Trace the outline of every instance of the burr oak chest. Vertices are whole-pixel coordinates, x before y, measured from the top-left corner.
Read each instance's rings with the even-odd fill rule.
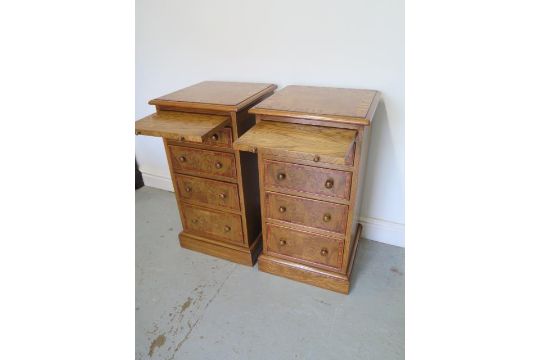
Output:
[[[300,86],[288,86],[253,107],[249,112],[256,116],[256,124],[233,143],[234,149],[244,152],[257,153],[262,224],[263,248],[259,260],[259,270],[347,294],[351,283],[350,278],[358,242],[362,228],[357,219],[359,214],[362,197],[362,186],[366,165],[370,125],[379,100],[379,92],[370,90],[344,89]]]
[[[250,107],[272,94],[276,86],[272,84],[225,82],[214,82],[206,81],[150,101],[156,108],[156,112],[136,122],[135,130],[137,134],[162,137],[183,227],[178,239],[182,247],[250,266],[254,264],[261,247],[261,236],[260,207],[257,184],[258,178],[256,155],[237,151],[232,148],[233,142],[255,124],[254,115],[247,113]]]

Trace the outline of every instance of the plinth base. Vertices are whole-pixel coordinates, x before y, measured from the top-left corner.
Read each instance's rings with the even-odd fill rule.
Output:
[[[254,243],[251,244],[250,248],[245,248],[194,235],[181,232],[179,236],[180,245],[184,248],[227,260],[244,265],[253,266],[256,262],[262,246],[261,235],[258,236]]]

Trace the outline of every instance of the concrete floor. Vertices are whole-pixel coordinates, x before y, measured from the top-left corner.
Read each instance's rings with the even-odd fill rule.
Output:
[[[349,295],[343,295],[261,272],[255,267],[251,268],[180,248],[177,235],[181,229],[174,193],[143,187],[136,192],[136,359],[262,359],[280,360],[293,359],[404,359],[404,249],[367,240],[361,240],[355,264],[352,289]]]

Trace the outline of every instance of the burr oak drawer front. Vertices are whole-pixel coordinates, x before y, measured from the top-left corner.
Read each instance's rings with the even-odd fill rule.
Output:
[[[349,200],[352,172],[302,165],[278,161],[264,160],[264,181],[265,185],[283,189],[288,189],[327,197],[331,197]]]
[[[189,232],[200,235],[204,235],[221,240],[234,243],[243,243],[242,221],[240,216],[235,214],[219,212],[190,205],[183,203],[181,207],[183,214],[184,222],[183,227]]]
[[[265,196],[266,204],[266,218],[279,220],[329,231],[341,234],[345,234],[347,221],[348,206],[324,201],[313,200],[295,196],[266,192]]]
[[[178,171],[187,171],[194,172],[198,174],[203,174],[212,175],[236,179],[236,167],[234,154],[214,151],[204,150],[179,146],[169,146],[173,168]]]
[[[272,225],[267,225],[266,252],[276,256],[280,256],[288,258],[293,261],[306,263],[310,265],[335,268],[340,268],[343,256],[343,240],[322,236]]]
[[[175,175],[178,186],[179,193],[181,199],[189,200],[198,203],[211,205],[226,209],[240,210],[239,196],[238,189],[238,185],[230,183],[196,177],[185,175]]]

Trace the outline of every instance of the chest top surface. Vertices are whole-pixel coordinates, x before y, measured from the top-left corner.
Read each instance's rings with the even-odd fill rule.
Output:
[[[248,105],[254,101],[270,93],[277,87],[273,84],[259,83],[227,82],[214,81],[205,81],[154,99],[149,102],[153,105],[182,106],[196,108],[202,108],[229,111],[237,111]]]
[[[369,125],[376,108],[380,96],[378,91],[372,90],[337,88],[292,85],[284,88],[252,108],[250,112],[256,114],[292,117],[300,117],[318,120],[322,120],[342,122],[361,125]]]

